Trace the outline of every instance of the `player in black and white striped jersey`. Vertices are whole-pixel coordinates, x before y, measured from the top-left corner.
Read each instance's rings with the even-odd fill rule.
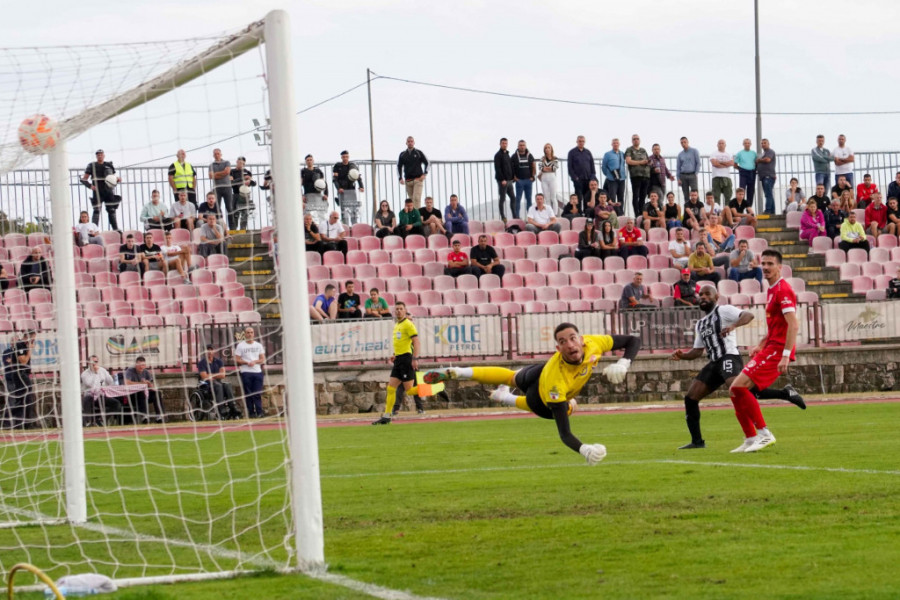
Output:
[[[707,354],[709,361],[693,380],[684,399],[687,425],[692,438],[690,443],[678,449],[690,449],[705,448],[705,442],[701,436],[699,402],[724,384],[728,387],[744,367],[737,345],[735,329],[751,322],[755,318],[752,313],[727,304],[719,305],[717,289],[709,284],[700,289],[698,306],[707,314],[696,323],[694,347],[689,351],[675,350],[670,358],[674,360],[691,360]],[[766,398],[784,399],[805,409],[805,403],[793,387],[789,385],[780,390],[767,390]]]

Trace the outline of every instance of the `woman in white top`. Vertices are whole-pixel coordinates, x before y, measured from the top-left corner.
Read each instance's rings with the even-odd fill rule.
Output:
[[[263,346],[254,340],[255,333],[253,327],[247,327],[244,331],[244,340],[237,345],[234,353],[235,363],[238,365],[247,408],[247,413],[250,418],[261,418],[265,416],[262,406],[261,398],[263,387],[263,375],[262,366],[266,359]]]
[[[541,184],[542,192],[548,204],[558,210],[562,210],[564,204],[558,202],[557,195],[559,188],[557,174],[559,167],[559,161],[556,157],[551,143],[546,143],[543,148],[543,152],[537,177]]]

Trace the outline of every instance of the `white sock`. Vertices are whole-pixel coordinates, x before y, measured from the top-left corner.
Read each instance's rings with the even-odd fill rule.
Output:
[[[457,379],[466,380],[471,380],[474,374],[473,368],[467,367],[452,367],[447,370],[452,371],[456,374]]]
[[[759,435],[768,436],[766,437],[771,436],[771,432],[766,428],[760,428],[762,429],[758,429],[757,434]]]
[[[517,396],[507,389],[505,393],[499,392],[495,392],[494,399],[495,399],[501,402],[501,404],[508,406],[516,406]]]

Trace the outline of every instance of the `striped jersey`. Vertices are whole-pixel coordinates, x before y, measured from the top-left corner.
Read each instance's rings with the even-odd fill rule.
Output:
[[[718,305],[707,315],[699,320],[695,326],[695,333],[694,348],[705,348],[710,361],[716,361],[729,354],[734,355],[739,355],[736,332],[732,331],[723,338],[721,334],[722,329],[736,324],[742,311],[731,305]]]

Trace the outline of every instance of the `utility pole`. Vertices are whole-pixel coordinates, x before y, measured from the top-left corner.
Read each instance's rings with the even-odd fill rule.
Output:
[[[373,217],[377,213],[378,207],[376,179],[377,181],[374,148],[374,138],[373,121],[372,104],[371,81],[371,70],[367,67],[367,83],[368,105],[369,124],[370,136],[370,151],[371,191],[372,213]]]

